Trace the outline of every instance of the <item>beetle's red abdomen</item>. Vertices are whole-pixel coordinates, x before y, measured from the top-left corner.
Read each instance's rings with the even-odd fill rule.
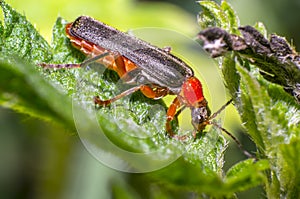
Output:
[[[188,106],[196,107],[198,102],[199,103],[204,99],[202,86],[201,82],[195,77],[189,77],[184,83],[182,87],[182,94],[184,98],[185,102]]]

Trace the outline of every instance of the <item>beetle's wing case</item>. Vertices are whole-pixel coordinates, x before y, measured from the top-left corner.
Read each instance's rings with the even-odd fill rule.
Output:
[[[97,45],[113,52],[117,52],[121,55],[127,58],[141,68],[140,72],[137,76],[137,83],[150,84],[155,84],[164,87],[166,87],[175,94],[180,92],[181,87],[187,78],[193,76],[193,71],[189,66],[180,59],[161,49],[149,44],[149,43],[117,30],[103,23],[86,16],[81,16],[74,21],[70,29],[70,34],[76,37]]]

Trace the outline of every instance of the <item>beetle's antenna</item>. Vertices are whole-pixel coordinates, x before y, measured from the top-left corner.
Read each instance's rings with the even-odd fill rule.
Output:
[[[214,118],[218,115],[230,104],[232,104],[230,103],[234,100],[232,99],[230,99],[227,103],[222,106],[219,110],[214,113],[212,113],[214,114],[210,116],[208,120],[210,120]]]
[[[63,64],[53,64],[43,63],[39,63],[38,65],[44,68],[54,68],[58,69],[67,68],[83,68],[92,63],[98,60],[103,58],[108,55],[109,55],[109,52],[106,52],[99,55],[92,57],[88,59],[87,59],[81,63],[77,63]]]
[[[243,146],[237,138],[232,134],[224,128],[219,125],[216,123],[212,121],[210,121],[210,125],[211,124],[218,128],[224,132],[234,140],[240,149],[244,154],[245,155],[249,158],[253,158],[256,159],[256,157],[251,154],[246,150],[245,150]]]
[[[109,56],[109,52],[106,52],[95,56],[88,59],[87,59],[80,64],[81,67],[85,67],[91,63],[92,63],[107,56],[108,54]]]
[[[208,120],[209,120],[209,124],[211,124],[218,128],[224,132],[230,137],[234,140],[240,149],[244,154],[245,155],[249,158],[253,158],[256,159],[256,157],[251,154],[247,151],[246,151],[240,141],[232,134],[224,128],[215,122],[211,121],[214,118],[224,110],[233,100],[234,99],[231,99],[225,104],[217,111],[211,116],[210,116]]]

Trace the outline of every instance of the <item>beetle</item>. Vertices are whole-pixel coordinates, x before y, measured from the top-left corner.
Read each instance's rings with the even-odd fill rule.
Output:
[[[159,48],[126,33],[120,31],[90,17],[86,16],[80,16],[73,22],[66,25],[66,33],[73,46],[91,58],[80,64],[42,64],[43,67],[68,68],[83,67],[90,63],[95,61],[99,62],[109,69],[114,70],[123,81],[124,83],[133,85],[131,88],[123,92],[108,100],[101,100],[99,96],[94,96],[94,104],[101,106],[107,106],[119,99],[140,90],[146,97],[154,99],[159,99],[167,95],[174,95],[176,96],[167,111],[166,126],[166,130],[169,136],[184,140],[184,137],[178,136],[172,131],[171,123],[181,112],[184,108],[189,108],[191,111],[192,124],[194,128],[193,135],[195,139],[197,132],[202,132],[207,125],[211,124],[221,129],[227,134],[242,148],[240,142],[231,134],[228,131],[212,121],[224,108],[233,101],[230,100],[216,112],[212,116],[207,101],[203,94],[202,84],[198,78],[194,76],[192,68],[179,58],[171,54],[169,48]]]
[[[116,71],[124,83],[134,84],[134,87],[108,100],[101,100],[98,96],[94,97],[95,104],[102,106],[106,106],[120,98],[130,94],[139,90],[147,97],[155,99],[161,98],[167,95],[177,95],[171,104],[167,111],[166,130],[170,136],[175,137],[170,125],[176,114],[177,110],[182,106],[191,108],[192,123],[196,131],[202,131],[209,122],[209,118],[211,113],[206,100],[203,94],[202,85],[198,78],[195,77],[192,69],[183,61],[170,53],[168,49],[160,49],[142,40],[136,38],[130,35],[117,30],[101,22],[97,21],[90,17],[84,16],[80,16],[74,22],[67,25],[66,30],[67,35],[70,39],[71,43],[87,55],[93,57],[107,53],[109,54],[102,58],[101,63],[110,69]]]

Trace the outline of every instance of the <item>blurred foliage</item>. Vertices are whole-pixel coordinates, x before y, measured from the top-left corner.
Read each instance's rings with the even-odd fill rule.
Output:
[[[51,46],[40,36],[23,16],[16,14],[11,18],[6,19],[16,20],[13,25],[8,21],[1,28],[1,82],[0,86],[1,102],[3,106],[47,120],[56,121],[52,125],[42,122],[38,122],[26,116],[15,115],[7,110],[3,111],[1,127],[3,147],[1,181],[4,185],[2,192],[13,198],[107,198],[111,195],[115,198],[177,198],[201,198],[209,195],[217,197],[231,197],[233,193],[246,190],[264,182],[265,176],[260,172],[268,168],[268,162],[263,160],[256,163],[248,160],[235,165],[226,173],[219,168],[223,165],[221,156],[218,163],[211,160],[214,156],[202,159],[194,156],[201,156],[201,151],[206,145],[200,141],[193,143],[188,154],[163,170],[143,175],[132,174],[128,175],[117,172],[103,166],[84,151],[78,137],[72,135],[74,128],[68,107],[72,106],[67,95],[72,96],[76,71],[43,71],[34,67],[31,63],[48,62],[79,62],[83,59],[78,52],[72,49],[66,38],[62,37],[64,20],[59,18],[56,22],[57,13],[71,21],[79,15],[89,15],[107,22],[122,30],[145,26],[165,27],[182,32],[193,37],[198,28],[195,22],[195,18],[171,4],[114,0],[110,1],[40,1],[30,0],[26,1],[7,1],[22,13],[24,9],[28,20],[35,24],[48,41],[53,37]],[[286,144],[280,145],[279,153],[282,157],[283,167],[285,171],[289,164],[298,165],[295,156],[298,147],[298,140],[293,140],[291,145]],[[239,72],[242,76],[245,85],[257,85],[258,83],[250,78],[248,72],[237,66]],[[110,132],[110,136],[126,148],[131,146],[127,139],[121,141]],[[283,179],[297,175],[297,169],[283,174]],[[224,144],[221,138],[219,148],[214,155],[222,155]],[[292,182],[284,181],[283,187],[292,187],[297,181],[296,177]],[[88,72],[80,74],[82,78],[90,79],[94,74]],[[275,190],[279,185],[275,178],[269,188]],[[142,144],[135,145],[129,150],[144,150]],[[13,52],[26,59],[10,58]],[[56,21],[53,36],[49,35],[52,24]],[[113,86],[114,77],[100,84],[110,82]],[[285,105],[279,102],[275,103],[283,110]],[[86,90],[90,98],[94,91]],[[29,41],[29,37],[34,38],[33,44]],[[19,122],[21,120],[26,120],[27,125]],[[207,166],[212,172],[202,168]],[[235,13],[228,18],[234,19]],[[92,81],[103,81],[99,78]],[[200,8],[192,0],[194,6]],[[230,27],[236,27],[232,23]],[[147,100],[142,104],[148,104]],[[295,193],[295,189],[290,190]]]

